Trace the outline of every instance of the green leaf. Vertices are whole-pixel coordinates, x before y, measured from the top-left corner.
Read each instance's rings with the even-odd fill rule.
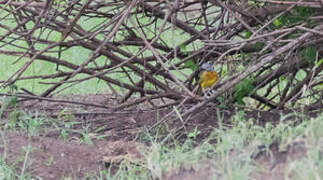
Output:
[[[227,73],[227,68],[223,68],[221,74],[222,77],[226,75]]]
[[[280,27],[282,25],[282,21],[278,18],[273,21],[273,25],[276,27]]]
[[[194,139],[200,134],[200,132],[197,128],[196,126],[195,128],[192,132],[188,133],[188,137]]]
[[[245,101],[244,103],[243,98],[242,96],[237,96],[234,100],[240,105],[245,105]]]
[[[249,0],[248,2],[249,6],[250,4],[251,6],[256,4],[256,2],[252,0]]]
[[[281,81],[285,80],[285,76],[283,75],[279,77],[280,81]]]
[[[186,61],[184,67],[187,68],[191,69],[193,71],[197,70],[197,66],[193,60],[194,59],[189,59],[191,60]]]
[[[181,52],[185,52],[186,50],[186,45],[185,44],[181,44],[180,46],[179,44],[179,48]]]
[[[18,102],[18,97],[16,96],[12,96],[10,99],[10,104],[9,102],[10,107],[16,107],[16,106]]]
[[[253,79],[251,78],[246,78],[235,86],[234,91],[233,98],[238,104],[243,105],[245,104],[243,100],[243,98],[249,95],[253,90],[255,88],[253,84]]]
[[[272,27],[273,29],[277,29],[283,27],[284,25],[288,25],[289,21],[289,17],[287,15],[283,15],[275,19],[272,23]]]
[[[188,52],[186,50],[186,45],[184,44],[180,44],[182,45],[179,45],[180,52],[184,55],[188,55]]]
[[[314,45],[311,45],[301,50],[301,55],[304,59],[305,60],[309,62],[310,63],[311,63],[315,62],[316,56],[316,49]]]
[[[314,12],[313,8],[307,7],[302,7],[298,6],[299,7],[295,7],[294,12],[285,17],[289,18],[288,19],[288,22],[292,24],[297,23],[301,21],[304,21],[305,20],[313,14]]]
[[[11,94],[13,94],[18,90],[18,86],[14,84],[11,84],[9,87],[10,90],[9,90]]]
[[[261,2],[257,5],[259,5],[259,7],[261,7],[265,6],[265,2]]]
[[[290,16],[289,19],[289,23],[291,24],[295,24],[296,23],[304,20],[304,17],[300,16]]]
[[[22,113],[16,110],[13,110],[9,115],[9,121],[10,122],[6,123],[5,128],[7,128],[11,129],[16,127],[17,123],[18,123],[20,118],[21,118],[22,114]]]
[[[301,17],[305,18],[310,16],[314,13],[314,9],[309,7],[305,7],[297,6],[296,9],[296,14]]]
[[[318,68],[323,62],[323,59],[320,59],[316,65],[317,65]]]
[[[245,31],[243,37],[243,38],[248,39],[252,34],[253,33],[249,31]]]

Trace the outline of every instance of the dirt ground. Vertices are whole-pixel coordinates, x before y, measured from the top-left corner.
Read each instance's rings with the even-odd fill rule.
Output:
[[[101,170],[108,168],[111,162],[117,162],[126,157],[132,161],[140,161],[141,156],[140,152],[146,145],[138,143],[138,135],[144,129],[148,129],[156,125],[157,121],[158,122],[173,109],[147,110],[137,108],[128,109],[118,112],[111,112],[98,108],[93,108],[82,105],[72,105],[59,102],[35,101],[25,101],[20,108],[31,113],[38,112],[54,119],[67,120],[63,118],[70,117],[79,124],[74,125],[72,128],[76,130],[81,129],[88,125],[91,131],[95,131],[96,135],[106,135],[102,140],[94,140],[92,144],[80,143],[72,139],[64,140],[58,136],[60,131],[50,130],[45,133],[38,136],[29,137],[22,133],[10,131],[2,132],[5,138],[1,138],[0,143],[0,153],[6,152],[8,163],[18,163],[18,167],[21,167],[25,153],[21,150],[31,145],[32,149],[29,157],[31,165],[27,170],[36,176],[46,179],[60,179],[63,177],[70,177],[74,179],[79,179],[91,173],[95,174]],[[193,130],[196,126],[202,132],[197,138],[202,140],[207,137],[214,127],[218,127],[218,116],[222,117],[223,124],[229,124],[232,116],[236,111],[232,109],[220,110],[216,107],[211,105],[194,114],[183,126],[183,122],[176,120],[172,120],[172,116],[168,117],[166,121],[170,128],[176,128],[180,131],[184,126],[187,131]],[[277,152],[273,146],[277,158],[282,161],[274,164],[268,162],[271,160],[265,155],[260,155],[256,157],[257,161],[272,171],[266,173],[257,175],[260,179],[281,179],[284,177],[280,166],[285,159],[290,156],[304,153],[301,147],[296,153],[294,148],[290,148],[284,152]],[[247,111],[244,116],[248,119],[258,119],[260,124],[267,122],[278,123],[282,112],[277,111],[273,112],[259,111]],[[209,177],[211,173],[206,166],[202,171],[186,170],[175,173],[170,173],[165,175],[165,179],[196,179],[202,177]],[[114,105],[115,101],[112,98],[100,95],[92,95],[59,97],[76,101],[81,101],[90,103]],[[8,116],[9,111],[3,115]]]

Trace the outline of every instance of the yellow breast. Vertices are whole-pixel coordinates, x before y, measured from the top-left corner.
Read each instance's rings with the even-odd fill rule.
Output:
[[[202,72],[202,73],[200,77],[199,83],[202,89],[204,89],[210,87],[215,84],[215,83],[217,80],[218,76],[217,72],[213,71],[206,71]]]

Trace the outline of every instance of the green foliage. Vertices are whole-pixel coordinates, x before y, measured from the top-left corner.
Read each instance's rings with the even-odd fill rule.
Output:
[[[161,179],[165,175],[189,171],[204,172],[205,169],[210,169],[211,175],[210,179],[252,179],[256,173],[264,174],[262,169],[264,164],[251,158],[258,155],[262,152],[268,153],[273,159],[278,156],[271,156],[270,146],[274,143],[278,143],[278,151],[286,151],[286,147],[298,143],[296,147],[300,146],[306,148],[306,152],[298,158],[293,158],[285,163],[286,167],[283,173],[292,179],[308,179],[308,177],[318,177],[315,179],[322,179],[323,175],[323,163],[321,154],[322,150],[322,139],[323,135],[320,129],[322,126],[322,115],[314,119],[308,119],[299,114],[292,113],[281,117],[281,123],[275,125],[268,123],[264,126],[256,125],[253,120],[246,120],[244,117],[244,111],[237,111],[236,115],[232,116],[232,123],[230,127],[224,126],[220,129],[216,128],[205,142],[199,142],[199,146],[192,146],[192,138],[181,144],[176,143],[172,148],[152,140],[150,148],[144,153],[145,165],[129,163],[126,159],[122,161],[116,173],[112,174],[110,170],[101,172],[101,179],[139,179]],[[292,121],[285,121],[285,119],[294,115],[302,119],[307,119],[307,120],[295,126]],[[216,143],[208,143],[216,139]],[[148,134],[152,137],[154,135]]]
[[[56,130],[57,128],[60,132],[60,137],[61,137],[66,140],[68,138],[69,134],[69,130],[76,124],[78,123],[74,121],[63,121],[63,127],[56,126]]]
[[[221,75],[222,77],[226,75],[228,71],[228,65],[226,65],[226,67],[225,65],[223,69],[222,67]]]
[[[180,46],[179,44],[179,48],[182,53],[185,53],[186,49],[186,45],[185,44],[181,44]]]
[[[14,84],[11,84],[9,87],[10,91],[8,91],[12,94],[13,94],[18,90],[18,86]]]
[[[185,62],[185,66],[183,67],[191,69],[192,71],[196,71],[198,69],[197,64],[193,61],[195,60],[191,59]]]
[[[5,126],[6,129],[13,129],[18,125],[16,124],[20,121],[19,120],[23,114],[22,112],[17,110],[18,109],[14,109],[11,113],[10,111],[9,120],[10,121],[5,124]]]
[[[195,139],[196,139],[197,136],[201,133],[197,128],[196,126],[195,129],[193,131],[189,132],[187,136],[190,138]]]
[[[323,149],[322,142],[323,138],[323,134],[321,128],[323,124],[323,114],[319,114],[318,117],[307,122],[305,128],[306,126],[305,132],[301,139],[304,143],[306,147],[306,152],[304,156],[289,164],[289,170],[287,175],[291,175],[291,179],[323,179],[323,159],[322,155]]]
[[[40,113],[36,112],[33,116],[33,114],[23,114],[23,116],[21,115],[22,116],[21,119],[17,119],[17,124],[20,129],[29,135],[32,136],[38,135],[43,129],[42,127],[45,123],[45,118],[38,114]]]
[[[304,60],[310,63],[314,63],[316,58],[316,49],[314,45],[310,45],[310,46],[304,48],[300,51],[300,55],[304,58]]]
[[[13,96],[8,96],[2,97],[2,104],[0,110],[0,118],[1,120],[4,111],[8,108],[13,108],[13,110],[9,115],[9,121],[10,122],[6,123],[5,127],[10,127],[14,128],[16,125],[21,114],[21,112],[17,109],[18,103],[18,97],[15,95],[18,88],[15,84],[9,86],[9,92],[7,92]]]
[[[5,158],[4,157],[0,157],[0,179],[3,180],[17,180],[32,179],[29,172],[24,172],[19,175],[19,173],[16,169],[13,163],[13,165],[7,163]]]
[[[187,60],[184,64],[184,68],[187,68],[192,70],[193,71],[197,70],[198,67],[197,66],[193,59],[191,59]],[[185,55],[189,55],[188,54],[186,47],[188,47],[184,44],[180,44],[182,45],[179,45],[180,52]]]
[[[323,116],[319,116],[316,120],[312,120],[310,124],[310,129],[311,127],[310,131],[307,131],[307,135],[311,137],[312,141],[313,139],[315,143],[316,143],[322,139],[323,137],[323,132],[321,128],[323,127]]]
[[[241,105],[243,105],[245,104],[243,100],[243,98],[247,96],[252,92],[255,87],[254,88],[253,81],[255,81],[251,78],[247,78],[245,79],[239,83],[234,87],[234,93],[233,97],[234,101]]]
[[[81,133],[81,136],[80,143],[83,143],[84,142],[88,144],[93,144],[92,137],[91,139],[91,134],[89,132],[89,126],[86,126]]]
[[[9,102],[10,107],[16,107],[18,102],[18,97],[16,96],[11,96],[10,99],[10,104]]]
[[[273,21],[273,25],[276,27],[281,27],[283,24],[281,20],[279,19],[281,18],[278,18]]]
[[[301,7],[297,6],[296,8],[295,6],[295,12],[287,16],[286,16],[291,24],[297,23],[301,21],[304,21],[305,20],[313,14],[314,10],[312,8],[308,7]]]
[[[296,9],[296,15],[303,18],[303,19],[308,17],[311,16],[314,12],[313,8],[308,7],[304,7],[298,6],[294,9]]]
[[[272,24],[274,29],[276,29],[280,28],[284,26],[288,26],[305,20],[309,17],[314,13],[314,10],[312,8],[308,7],[296,7],[289,13],[287,13],[275,19]]]
[[[252,34],[253,33],[249,31],[245,31],[243,37],[243,38],[248,39]]]
[[[272,28],[274,29],[278,29],[284,26],[285,25],[287,25],[289,21],[288,20],[287,16],[285,15],[283,15],[279,17],[274,20],[272,24]]]
[[[3,112],[7,107],[12,108],[16,108],[16,107],[18,103],[18,97],[15,95],[18,89],[18,88],[15,84],[9,86],[9,90],[8,94],[13,95],[11,96],[6,96],[2,98],[2,105],[0,111],[0,117],[1,117]]]
[[[2,102],[0,110],[0,120],[2,117],[2,115],[5,110],[9,107],[15,107],[17,103],[17,97],[13,96],[8,96],[10,97],[5,96],[7,97],[2,97],[1,102]]]
[[[279,78],[280,81],[284,81],[286,79],[285,75],[281,75]]]
[[[323,63],[323,59],[321,59],[317,62],[316,66],[318,67]]]

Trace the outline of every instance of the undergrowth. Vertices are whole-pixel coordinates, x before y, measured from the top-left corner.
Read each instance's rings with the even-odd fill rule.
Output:
[[[323,131],[320,130],[323,125],[323,114],[313,118],[298,114],[302,120],[299,124],[295,125],[294,121],[286,120],[288,116],[282,116],[280,123],[274,125],[269,122],[263,126],[257,125],[253,119],[246,120],[244,117],[244,112],[241,111],[231,118],[231,125],[220,124],[218,128],[214,129],[207,139],[201,141],[194,137],[198,134],[197,128],[190,132],[183,144],[175,139],[171,139],[172,142],[162,143],[159,136],[147,133],[144,144],[149,144],[146,150],[142,151],[143,159],[138,163],[134,163],[126,159],[121,162],[117,170],[112,172],[111,169],[102,170],[95,175],[90,175],[84,178],[95,179],[165,179],[175,175],[179,176],[184,173],[201,172],[210,176],[210,179],[254,179],[261,174],[271,172],[262,164],[257,162],[256,157],[262,153],[273,159],[276,159],[271,152],[271,145],[276,144],[279,151],[285,151],[296,143],[301,144],[306,150],[300,158],[294,159],[288,159],[284,165],[283,173],[284,179],[323,179]],[[0,179],[32,179],[30,174],[27,169],[32,164],[28,164],[29,160],[29,154],[32,150],[32,147],[22,147],[23,154],[19,161],[24,165],[18,168],[17,164],[7,162],[7,153],[5,133],[1,133],[2,143],[0,149],[3,149],[0,159]],[[31,136],[39,135],[47,131],[44,123],[48,125],[49,120],[37,114],[33,115],[22,113],[22,118],[13,126],[9,120],[2,128],[22,131]],[[91,144],[94,137],[91,134],[87,126],[80,132],[80,142]],[[50,127],[55,127],[61,132],[65,132],[63,139],[68,140],[68,132],[71,132],[71,126],[60,126],[56,124]],[[69,122],[73,122],[73,118],[69,118]],[[219,123],[223,122],[219,119]]]
[[[214,129],[214,132],[204,142],[199,142],[199,146],[193,146],[193,141],[190,137],[183,144],[175,142],[175,146],[170,147],[153,140],[149,143],[151,144],[148,151],[144,153],[144,163],[139,166],[135,164],[123,163],[117,172],[112,175],[106,171],[100,173],[107,175],[98,177],[98,179],[164,179],[173,175],[189,172],[193,172],[206,171],[212,177],[209,179],[255,179],[258,175],[266,172],[270,172],[256,162],[255,157],[262,151],[271,158],[276,158],[271,154],[270,147],[273,144],[278,144],[279,151],[286,151],[287,147],[297,143],[303,144],[306,150],[302,158],[290,160],[287,160],[283,171],[284,179],[323,179],[323,159],[321,155],[323,151],[323,133],[320,129],[323,125],[323,116],[322,114],[315,118],[310,118],[304,119],[302,123],[294,126],[291,121],[285,121],[284,117],[281,118],[281,122],[275,126],[268,122],[264,127],[254,124],[254,120],[246,120],[242,118],[241,113],[232,118],[232,126],[219,129]],[[217,143],[210,143],[215,139]],[[152,137],[149,133],[148,136]]]

